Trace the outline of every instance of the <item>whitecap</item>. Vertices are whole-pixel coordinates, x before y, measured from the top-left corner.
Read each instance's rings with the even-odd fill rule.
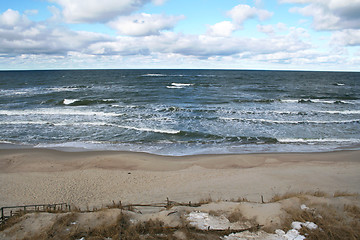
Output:
[[[184,87],[179,86],[166,86],[167,88],[172,89],[180,89]]]
[[[144,74],[140,76],[147,77],[164,77],[168,75],[162,74]]]
[[[50,88],[45,89],[51,91],[55,92],[70,91],[74,91],[79,89],[80,88],[72,87],[54,87]]]
[[[39,125],[50,124],[49,122],[43,121],[10,121],[6,122],[0,122],[1,125],[31,125],[29,124],[34,125]]]
[[[63,102],[64,105],[69,105],[74,103],[80,100],[78,99],[64,99]]]
[[[317,111],[321,113],[334,114],[348,115],[355,114],[360,114],[360,110],[346,110],[342,111]]]
[[[174,86],[183,87],[189,86],[193,86],[195,84],[183,83],[173,83],[170,85]]]
[[[297,103],[300,101],[297,99],[280,99],[280,102],[289,103]]]
[[[117,125],[113,125],[111,126],[116,126],[120,128],[130,129],[133,130],[140,131],[151,132],[160,133],[173,134],[177,134],[181,132],[179,130],[165,129],[155,129],[149,128],[135,127],[131,126]]]
[[[285,138],[281,139],[282,138],[278,139],[278,142],[283,143],[327,143],[325,142],[332,143],[339,143],[343,142],[350,143],[359,143],[360,141],[360,139],[353,139],[355,138],[349,139],[345,139],[327,138],[312,139],[298,138]]]
[[[169,86],[167,86],[167,88],[174,89],[180,89],[186,87],[192,86],[195,84],[185,83],[171,83],[171,85]]]
[[[88,111],[81,111],[70,109],[55,109],[39,108],[41,109],[33,110],[0,110],[0,115],[14,116],[35,115],[69,115],[90,116],[96,116],[113,117],[125,115],[121,113],[104,112]]]
[[[281,120],[260,119],[240,119],[242,118],[237,119],[233,118],[234,119],[226,119],[225,117],[225,120],[234,120],[246,122],[255,122],[264,123],[283,124],[336,124],[355,123],[360,122],[360,119],[345,120],[327,121],[317,121],[309,120],[299,121]]]

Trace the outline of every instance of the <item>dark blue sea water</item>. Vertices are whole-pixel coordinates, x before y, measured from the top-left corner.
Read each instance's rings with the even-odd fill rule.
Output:
[[[214,153],[281,152],[309,152],[328,151],[346,148],[357,148],[360,143],[360,73],[330,72],[253,71],[196,70],[61,70],[57,71],[0,71],[0,140],[3,147],[12,144],[28,147],[61,148],[69,150],[120,150],[146,152],[167,155],[180,155]]]

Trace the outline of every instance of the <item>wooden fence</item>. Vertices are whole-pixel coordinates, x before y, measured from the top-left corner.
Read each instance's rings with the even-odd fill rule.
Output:
[[[8,220],[10,217],[15,216],[22,213],[35,212],[50,212],[52,211],[57,212],[55,211],[66,212],[71,211],[71,207],[69,204],[65,203],[59,203],[55,204],[41,204],[33,205],[13,206],[1,207],[0,210],[1,213],[0,224],[4,224],[6,220]]]
[[[24,214],[34,212],[64,212],[77,211],[82,212],[81,209],[75,207],[72,210],[70,204],[64,203],[58,203],[56,204],[41,204],[33,205],[13,206],[1,207],[0,210],[1,212],[0,225],[4,224],[8,219],[19,214]],[[170,201],[167,197],[166,202],[162,203],[140,204],[133,204],[123,205],[120,200],[117,204],[113,200],[113,204],[108,205],[107,208],[117,208],[127,210],[134,211],[136,207],[156,207],[169,209],[174,206],[186,206],[197,207],[201,205],[200,203],[191,204],[191,202],[187,203],[182,203]],[[83,212],[89,212],[98,211],[94,207],[92,210],[88,209]]]

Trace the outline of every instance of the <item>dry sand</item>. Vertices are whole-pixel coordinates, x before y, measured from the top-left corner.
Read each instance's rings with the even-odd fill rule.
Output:
[[[118,152],[92,152],[72,153],[41,149],[13,149],[9,150],[0,150],[0,206],[8,206],[28,204],[41,204],[66,202],[82,207],[102,206],[120,200],[124,203],[148,203],[163,202],[167,197],[172,200],[183,202],[196,201],[210,197],[215,200],[244,197],[252,201],[260,201],[263,194],[265,202],[276,194],[295,191],[315,191],[319,190],[331,193],[338,191],[345,192],[360,193],[360,151],[343,151],[327,153],[283,154],[250,154],[228,155],[206,155],[179,157],[169,157],[140,153]]]

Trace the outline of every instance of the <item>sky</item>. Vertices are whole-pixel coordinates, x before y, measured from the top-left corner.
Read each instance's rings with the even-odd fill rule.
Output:
[[[0,70],[65,69],[199,69],[242,69],[287,70],[352,71],[360,71],[360,0],[10,0],[0,0]]]

